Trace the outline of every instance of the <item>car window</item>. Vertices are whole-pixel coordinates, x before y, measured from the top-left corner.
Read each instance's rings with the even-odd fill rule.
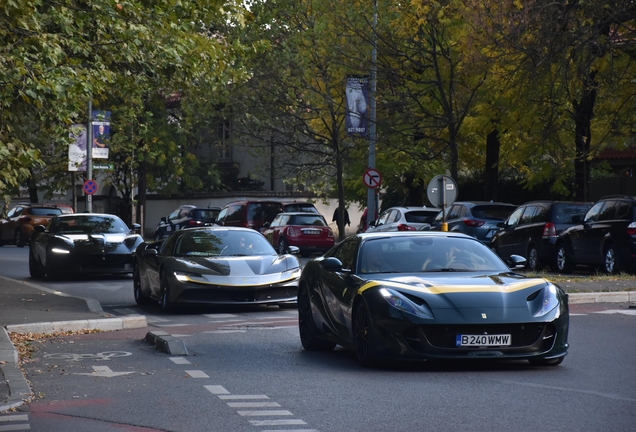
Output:
[[[128,233],[129,229],[125,223],[120,219],[115,217],[95,216],[78,215],[74,217],[56,218],[54,223],[51,228],[51,232],[61,234],[103,234]]]
[[[12,212],[12,214],[10,211],[9,217],[16,217],[20,216],[24,208],[22,207],[16,207]]]
[[[215,256],[219,255],[226,245],[220,238],[207,232],[200,232],[198,231],[185,234],[179,237],[176,243],[175,256]]]
[[[573,217],[578,216],[582,218],[589,209],[590,209],[591,205],[581,205],[559,204],[555,204],[554,215],[554,223],[574,223]]]
[[[518,224],[522,214],[525,209],[525,207],[520,207],[514,211],[508,218],[507,223],[508,226],[515,226]]]
[[[243,210],[243,206],[241,205],[233,205],[229,206],[226,213],[225,220],[227,222],[234,222],[239,221],[239,223],[242,219]]]
[[[168,220],[172,220],[177,218],[179,213],[179,209],[177,209],[175,210],[169,214],[167,218]]]
[[[599,217],[599,214],[604,204],[604,202],[599,202],[595,204],[594,204],[590,210],[586,213],[585,217],[585,221],[588,222],[593,222],[598,221]]]
[[[325,220],[319,215],[307,214],[309,215],[293,215],[290,219],[289,225],[295,225],[316,226],[326,226]]]
[[[526,224],[530,224],[537,208],[536,206],[527,206],[523,212],[522,216],[521,216],[519,224],[522,225]]]
[[[629,218],[629,211],[630,205],[628,202],[622,201],[617,202],[616,219],[625,219]]]
[[[187,217],[190,210],[189,208],[183,208],[185,209],[181,209],[179,213],[178,218],[182,218]]]
[[[472,213],[474,217],[478,218],[500,220],[504,220],[516,209],[512,206],[492,205],[479,205],[472,208]]]
[[[394,209],[389,216],[388,221],[388,223],[393,223],[399,221],[401,216],[401,211],[397,209]]]
[[[385,224],[387,221],[390,214],[390,210],[385,210],[385,211],[381,213],[376,224],[377,225]]]
[[[170,255],[170,257],[173,253],[174,246],[177,240],[180,236],[175,234],[176,235],[169,236],[164,242],[161,247],[161,253],[165,255]]]
[[[266,202],[262,203],[250,203],[248,206],[248,221],[272,221],[276,215],[282,211],[282,204],[278,203],[269,203]]]
[[[430,222],[431,218],[435,216],[435,214],[432,215],[431,212],[423,211],[409,211],[404,214],[406,222],[419,223],[425,223]]]
[[[62,210],[58,208],[31,208],[29,213],[35,216],[54,216],[60,214],[62,214]]]
[[[283,209],[287,212],[305,212],[318,213],[318,211],[313,204],[303,203],[296,203],[292,204],[286,204]]]
[[[534,214],[531,221],[533,223],[537,223],[548,222],[549,220],[549,208],[545,206],[541,205],[542,206],[537,206]]]
[[[606,201],[599,215],[598,221],[610,220],[614,219],[617,203],[616,201]]]
[[[457,205],[453,205],[450,209],[447,216],[447,219],[455,219],[459,217],[462,211],[463,206]]]
[[[276,216],[272,222],[271,221],[270,227],[273,227],[282,226],[282,220],[283,216],[279,214],[279,215]]]
[[[190,211],[189,217],[193,219],[198,220],[205,222],[214,222],[215,220],[217,211],[204,209],[196,209]]]
[[[358,237],[351,237],[344,240],[333,252],[331,256],[338,258],[342,263],[344,268],[353,270],[355,265],[355,261],[357,257],[357,253],[359,241]]]

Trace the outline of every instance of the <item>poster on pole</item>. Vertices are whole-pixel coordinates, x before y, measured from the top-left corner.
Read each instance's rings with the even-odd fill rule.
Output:
[[[82,124],[75,124],[70,127],[69,137],[73,140],[71,144],[69,144],[68,156],[69,160],[68,167],[68,171],[86,171],[87,157],[87,132],[86,125]]]
[[[92,134],[93,138],[91,154],[93,159],[108,159],[110,135],[110,125],[111,111],[100,111],[96,110],[92,112]]]
[[[369,76],[348,76],[346,82],[346,106],[345,125],[348,136],[367,137],[369,128]]]

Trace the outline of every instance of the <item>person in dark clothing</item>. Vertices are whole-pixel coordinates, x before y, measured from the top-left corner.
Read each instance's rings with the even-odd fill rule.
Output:
[[[348,226],[350,226],[350,222],[349,215],[347,209],[345,209],[344,212],[344,224]],[[338,223],[339,209],[339,207],[336,207],[336,208],[333,215],[332,222],[334,222]]]

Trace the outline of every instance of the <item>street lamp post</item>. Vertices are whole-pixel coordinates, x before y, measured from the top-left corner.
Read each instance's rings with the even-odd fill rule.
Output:
[[[377,0],[374,0],[372,45],[371,72],[370,106],[369,145],[369,151],[368,168],[375,168],[375,151],[376,129],[376,98],[375,100],[377,72],[376,68],[377,58],[377,7]],[[367,227],[375,219],[376,211],[376,188],[368,188],[367,205]]]
[[[92,133],[92,101],[93,100],[89,99],[88,108],[88,114],[87,137],[87,144],[86,148],[87,152],[86,179],[87,180],[92,180],[92,140],[93,142]],[[92,194],[86,194],[86,212],[92,213]]]

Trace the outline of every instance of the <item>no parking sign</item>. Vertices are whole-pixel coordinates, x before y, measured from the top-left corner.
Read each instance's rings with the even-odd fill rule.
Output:
[[[92,195],[97,192],[98,187],[97,183],[93,180],[86,180],[84,183],[83,188],[84,192],[88,195]]]

